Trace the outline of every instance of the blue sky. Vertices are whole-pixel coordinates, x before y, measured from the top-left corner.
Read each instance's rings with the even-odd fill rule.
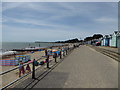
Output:
[[[2,5],[2,29],[3,41],[18,41],[22,42],[23,41],[27,42],[42,41],[52,41],[65,40],[75,38],[81,38],[83,39],[87,36],[91,36],[91,35],[99,33],[104,35],[113,33],[113,31],[118,30],[118,11],[117,2],[69,2],[15,2],[3,2]]]

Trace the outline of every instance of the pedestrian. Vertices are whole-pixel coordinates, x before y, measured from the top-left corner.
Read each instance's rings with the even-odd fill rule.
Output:
[[[47,56],[48,52],[46,48],[45,51],[45,56]]]
[[[26,69],[28,72],[28,73],[31,72],[31,68],[30,68],[29,64],[27,64]]]
[[[52,56],[52,50],[51,48],[50,53]]]
[[[23,64],[24,64],[21,60],[19,63],[19,77],[21,77],[21,72],[24,76],[25,73],[25,70]]]

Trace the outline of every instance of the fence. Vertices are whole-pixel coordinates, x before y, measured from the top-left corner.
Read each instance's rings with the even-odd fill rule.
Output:
[[[51,64],[51,59],[50,61],[48,57],[42,57],[36,60],[31,61],[30,63],[26,63],[21,66],[31,65],[32,67],[32,68],[31,72],[27,73],[22,76],[18,78],[3,86],[1,89],[4,89],[9,87],[17,82],[27,76],[31,74],[32,74],[32,79],[35,79],[35,72],[40,66],[40,64],[38,68],[36,67],[35,62],[43,59],[47,59],[46,60],[45,64],[48,69],[49,67],[50,62]],[[60,50],[60,51],[59,55],[54,56],[53,59],[54,57],[54,61],[56,64],[58,56],[61,60],[63,56],[64,57],[70,53],[68,52],[70,52],[75,48],[78,46],[74,46],[69,48],[67,47],[68,48],[64,48],[64,50]],[[5,77],[3,76],[13,71],[19,70],[19,66],[16,67],[11,69],[0,73],[1,78],[2,76]],[[58,53],[57,51],[56,53]],[[54,53],[54,55],[55,55],[55,54]],[[52,59],[52,61],[53,61],[53,60]]]

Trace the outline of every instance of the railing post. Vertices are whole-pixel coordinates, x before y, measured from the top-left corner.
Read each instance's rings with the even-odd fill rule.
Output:
[[[57,61],[57,53],[55,51],[53,57],[55,60],[56,63]]]
[[[55,56],[55,62],[57,62],[57,58]]]
[[[46,59],[47,67],[48,69],[49,67],[49,54]]]
[[[61,50],[60,52],[60,59],[62,59]]]
[[[66,50],[66,56],[67,54],[67,48]]]
[[[65,56],[65,51],[63,51],[63,56]]]
[[[32,72],[32,79],[35,79],[35,60],[34,58],[32,65],[33,63]]]

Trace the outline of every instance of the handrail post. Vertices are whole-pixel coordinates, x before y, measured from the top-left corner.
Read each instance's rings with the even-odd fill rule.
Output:
[[[49,54],[46,59],[47,67],[48,69],[49,67]]]
[[[63,56],[65,56],[65,51],[63,51]]]
[[[55,62],[57,62],[57,53],[55,51],[54,55],[55,53]]]
[[[55,62],[57,62],[57,58],[55,56]]]
[[[56,63],[57,61],[57,53],[55,51],[53,57],[55,60]]]
[[[32,65],[33,63],[32,72],[32,79],[35,79],[35,60],[34,58]]]
[[[66,50],[66,56],[67,54],[67,48]]]
[[[60,52],[60,59],[62,59],[61,50]]]

